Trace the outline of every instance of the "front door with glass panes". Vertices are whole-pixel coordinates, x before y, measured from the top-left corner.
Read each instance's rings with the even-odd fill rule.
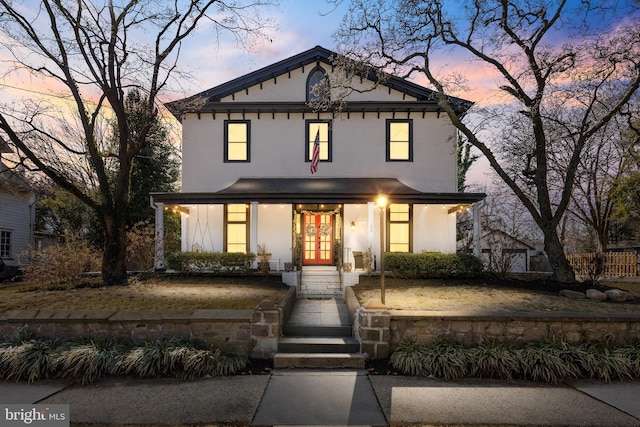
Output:
[[[304,213],[303,218],[303,250],[303,259],[304,265],[331,265],[333,261],[333,226],[332,221],[333,215],[329,213]]]

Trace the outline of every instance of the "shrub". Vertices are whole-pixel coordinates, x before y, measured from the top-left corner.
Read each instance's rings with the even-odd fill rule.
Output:
[[[127,238],[128,242],[126,260],[126,268],[130,271],[149,271],[154,268],[155,250],[155,226],[148,221],[142,221],[137,223],[127,231]]]
[[[79,276],[82,273],[99,270],[101,265],[101,254],[89,245],[87,241],[79,237],[72,236],[68,236],[64,242],[54,246],[47,247],[41,250],[30,249],[24,254],[27,258],[28,262],[24,270],[26,280],[35,283],[44,283],[62,280]]]
[[[256,255],[252,253],[233,253],[211,252],[183,252],[178,255],[178,269],[183,272],[188,273],[200,273],[202,272],[231,274],[246,274],[250,272]]]
[[[397,276],[411,278],[421,277],[434,278],[455,277],[459,278],[482,277],[484,268],[481,260],[472,255],[463,253],[457,254],[428,253],[424,252],[419,254],[405,253],[385,253],[385,268]]]

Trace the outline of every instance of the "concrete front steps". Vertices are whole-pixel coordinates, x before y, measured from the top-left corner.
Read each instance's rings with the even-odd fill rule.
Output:
[[[344,302],[339,302],[333,299],[323,301],[298,300],[291,319],[283,328],[284,336],[279,339],[278,346],[278,352],[274,356],[274,368],[342,368],[365,369],[365,357],[360,352],[360,344],[358,340],[352,337],[352,327],[345,311]],[[333,307],[331,302],[336,302]]]

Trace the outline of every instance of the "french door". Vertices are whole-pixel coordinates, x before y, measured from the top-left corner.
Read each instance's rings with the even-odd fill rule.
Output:
[[[329,213],[304,213],[303,218],[304,231],[303,236],[303,265],[331,265],[333,262],[333,225],[332,223],[333,215]]]

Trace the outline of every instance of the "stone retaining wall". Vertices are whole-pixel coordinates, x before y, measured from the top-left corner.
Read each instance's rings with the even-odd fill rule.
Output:
[[[610,337],[616,345],[622,345],[640,340],[640,313],[615,313],[611,314],[558,312],[546,313],[523,312],[511,313],[496,312],[478,313],[386,310],[379,308],[367,308],[359,305],[354,295],[349,295],[350,288],[346,295],[349,308],[354,311],[354,336],[360,340],[362,352],[370,359],[382,359],[388,357],[402,341],[413,340],[421,344],[429,344],[438,339],[448,340],[468,346],[475,346],[486,340],[494,340],[517,344],[544,340],[551,335],[565,338],[569,343],[573,344]]]
[[[281,333],[281,328],[291,312],[295,301],[295,288],[292,288],[278,305],[268,301],[261,302],[255,310],[175,310],[153,311],[97,310],[29,310],[0,312],[0,336],[11,337],[21,334],[29,334],[48,339],[64,339],[85,338],[104,339],[111,338],[128,339],[138,343],[154,340],[178,337],[211,344],[227,343],[234,351],[244,352],[258,358],[271,358],[277,350],[277,341]]]
[[[96,338],[112,338],[129,339],[136,342],[177,337],[209,343],[227,342],[235,350],[249,351],[251,337],[251,326],[252,310],[192,310],[141,311],[93,310],[78,311],[66,310],[36,310],[32,311],[6,311],[0,313],[0,335],[8,337],[23,333],[28,333],[39,337],[51,339]]]
[[[640,313],[617,313],[613,314],[557,312],[551,313],[533,313],[529,312],[513,313],[480,313],[468,314],[457,312],[436,312],[418,311],[414,312],[390,311],[391,321],[391,340],[390,345],[392,350],[401,342],[407,340],[428,344],[440,338],[457,342],[466,346],[474,346],[488,339],[518,344],[543,340],[551,335],[565,338],[571,345],[591,340],[601,340],[609,335],[615,344],[620,345],[640,340]]]

